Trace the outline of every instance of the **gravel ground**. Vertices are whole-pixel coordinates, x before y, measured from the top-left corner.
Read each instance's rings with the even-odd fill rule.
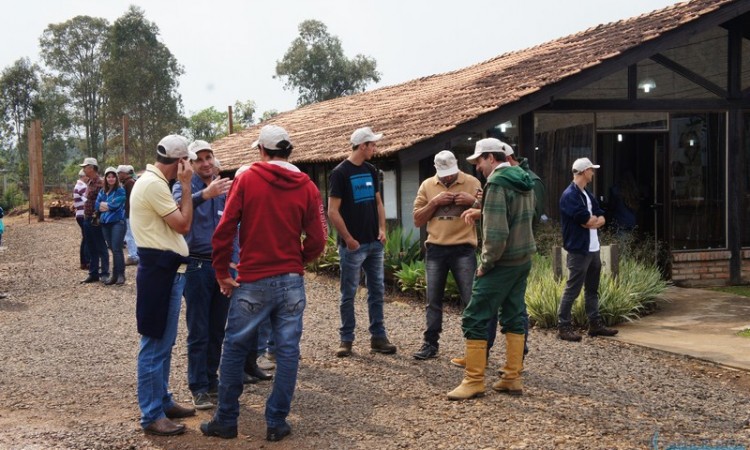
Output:
[[[86,273],[77,268],[78,227],[72,218],[29,224],[26,216],[8,217],[0,255],[0,319],[0,449],[236,449],[243,448],[492,449],[631,449],[654,448],[652,440],[658,432],[659,449],[675,443],[695,445],[750,444],[750,431],[743,427],[750,399],[749,374],[624,344],[614,339],[584,339],[581,344],[564,343],[547,331],[532,330],[523,397],[511,397],[489,391],[485,397],[465,402],[449,402],[444,395],[461,381],[462,371],[450,365],[448,360],[464,350],[457,311],[446,314],[440,358],[419,363],[410,356],[419,346],[424,318],[421,302],[390,292],[385,310],[390,339],[400,347],[397,356],[369,354],[364,291],[357,299],[358,337],[353,358],[338,359],[333,355],[338,343],[338,281],[325,276],[307,278],[308,299],[299,380],[290,418],[294,434],[280,443],[266,443],[263,410],[270,383],[250,386],[242,396],[238,439],[228,441],[203,437],[197,428],[210,412],[186,420],[188,434],[171,438],[144,436],[139,427],[135,385],[135,364],[138,341],[134,314],[135,292],[133,267],[128,267],[126,286],[79,285]],[[174,353],[171,386],[177,400],[187,402],[185,327],[182,320]],[[504,356],[500,348],[492,353],[487,378],[488,387],[497,378],[496,370]]]

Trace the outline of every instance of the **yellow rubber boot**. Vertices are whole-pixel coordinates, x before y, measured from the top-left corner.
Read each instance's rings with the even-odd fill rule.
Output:
[[[525,334],[506,333],[506,361],[501,379],[492,386],[494,390],[512,395],[522,395],[523,390],[521,372],[523,369],[523,355]]]
[[[461,384],[455,389],[447,394],[449,400],[465,400],[484,395],[485,390],[484,379],[486,364],[486,340],[466,340],[466,344],[465,359],[466,363],[465,370],[465,376]]]
[[[458,367],[465,368],[466,364],[466,360],[465,357],[455,357],[450,360],[451,364]]]

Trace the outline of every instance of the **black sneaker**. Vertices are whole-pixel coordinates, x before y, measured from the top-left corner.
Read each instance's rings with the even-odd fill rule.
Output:
[[[214,436],[219,437],[225,439],[231,439],[237,437],[237,425],[221,425],[213,420],[208,422],[204,422],[200,425],[200,429],[204,436]]]
[[[418,360],[425,360],[435,358],[438,356],[438,347],[429,343],[425,342],[421,346],[420,350],[413,354],[413,357]]]
[[[578,342],[582,339],[581,335],[574,330],[572,326],[561,326],[558,331],[558,335],[559,339],[571,342]]]
[[[279,441],[283,439],[291,433],[291,429],[290,425],[285,422],[285,423],[277,427],[267,427],[267,433],[266,440],[268,441],[275,442]]]

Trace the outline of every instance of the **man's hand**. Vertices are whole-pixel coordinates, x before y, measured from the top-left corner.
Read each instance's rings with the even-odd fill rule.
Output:
[[[467,206],[471,207],[477,200],[475,197],[468,193],[464,192],[460,192],[455,195],[454,200],[454,204],[461,206]]]
[[[476,271],[476,277],[479,278],[483,276],[485,274],[481,266],[479,266]]]
[[[454,198],[456,196],[452,193],[445,191],[440,193],[436,196],[429,202],[436,206],[444,206],[449,205],[454,203]]]
[[[186,159],[181,159],[178,163],[177,174],[177,178],[180,183],[184,185],[190,185],[191,179],[192,179],[193,171],[191,164]]]
[[[223,194],[226,194],[231,187],[233,181],[228,178],[216,178],[204,189],[202,194],[205,200],[211,199]]]
[[[381,244],[385,245],[387,239],[387,235],[385,231],[383,230],[379,230],[378,239],[381,243]]]
[[[360,248],[360,243],[355,239],[353,237],[345,241],[347,249],[351,251],[355,251]]]
[[[219,283],[221,293],[227,297],[231,297],[234,288],[241,286],[236,281],[236,280],[230,277],[226,277],[228,278],[217,279],[218,285]]]
[[[481,210],[475,208],[471,208],[462,212],[461,217],[467,225],[474,225],[476,221],[480,219],[481,215]]]

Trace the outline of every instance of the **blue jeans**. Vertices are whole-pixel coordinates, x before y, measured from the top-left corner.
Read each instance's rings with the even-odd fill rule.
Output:
[[[239,413],[239,398],[243,390],[243,371],[247,354],[257,346],[257,342],[253,342],[260,324],[270,316],[276,350],[276,368],[272,391],[266,403],[265,417],[268,427],[277,427],[284,424],[289,411],[296,384],[300,351],[299,345],[302,332],[303,314],[306,304],[306,299],[303,275],[298,274],[284,274],[263,279],[249,283],[242,283],[234,291],[231,298],[220,367],[219,404],[213,420],[223,426],[236,426]]]
[[[125,273],[125,266],[123,250],[123,244],[126,227],[124,219],[117,222],[102,224],[101,226],[104,239],[112,252],[113,258],[113,268],[112,272],[113,276],[124,275]]]
[[[442,330],[443,312],[443,301],[449,270],[452,272],[458,286],[462,305],[465,306],[470,301],[473,280],[477,264],[475,247],[468,244],[446,246],[433,244],[427,244],[425,256],[426,284],[426,295],[427,299],[426,314],[426,329],[424,333],[424,341],[436,347]]]
[[[172,395],[168,389],[172,350],[176,339],[182,295],[185,283],[185,278],[183,274],[176,274],[170,295],[167,321],[163,336],[159,339],[142,335],[137,361],[137,389],[139,406],[141,411],[141,426],[145,428],[153,422],[166,416],[164,412],[174,405]]]
[[[341,326],[339,330],[340,334],[340,340],[344,342],[353,342],[355,337],[354,331],[356,323],[354,307],[354,300],[360,280],[360,271],[364,269],[366,285],[368,293],[367,301],[368,305],[369,331],[372,337],[386,337],[383,308],[384,286],[384,248],[380,240],[365,244],[361,244],[357,250],[351,251],[344,245],[339,245],[338,249],[340,260],[340,289],[341,293],[340,306]]]
[[[128,256],[131,259],[138,260],[137,247],[134,239],[129,221],[129,217],[125,219],[126,227],[126,231],[124,239],[125,244],[127,248]]]
[[[89,252],[89,276],[104,277],[109,276],[109,257],[101,226],[91,226],[91,218],[85,218],[84,223],[84,230],[86,237],[86,242]]]
[[[229,306],[229,299],[221,293],[211,261],[194,258],[190,258],[185,275],[186,280],[184,293],[186,308],[188,367],[188,381],[190,391],[195,395],[199,393],[205,393],[218,386],[218,378],[217,373],[220,361],[222,344]]]
[[[583,254],[567,253],[567,264],[569,275],[561,300],[558,313],[558,326],[570,326],[572,322],[571,312],[573,304],[584,287],[585,310],[590,324],[600,318],[598,303],[598,291],[600,280],[601,268],[600,251]]]

